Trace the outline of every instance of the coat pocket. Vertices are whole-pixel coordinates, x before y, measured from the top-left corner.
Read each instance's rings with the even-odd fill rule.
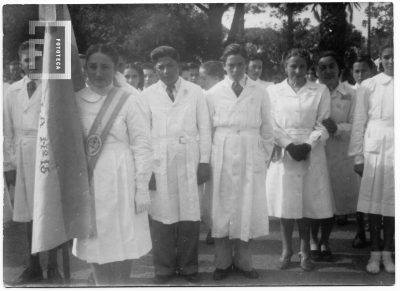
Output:
[[[266,153],[263,147],[262,142],[263,141],[259,141],[258,146],[257,145],[253,156],[253,170],[255,173],[262,172],[266,169]]]
[[[382,144],[382,140],[378,139],[367,138],[366,137],[364,146],[364,150],[366,153],[375,154],[379,154],[381,151]]]

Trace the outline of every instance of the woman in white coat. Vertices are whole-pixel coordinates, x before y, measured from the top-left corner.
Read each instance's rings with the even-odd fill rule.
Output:
[[[329,92],[326,86],[308,81],[306,77],[307,72],[311,65],[311,60],[308,52],[302,49],[293,49],[283,54],[282,63],[288,76],[286,80],[267,89],[271,98],[272,112],[275,140],[275,154],[269,167],[266,182],[269,215],[280,218],[283,249],[278,265],[279,270],[289,268],[292,254],[292,234],[295,220],[297,220],[301,244],[299,256],[301,260],[300,267],[306,271],[311,271],[313,267],[310,258],[310,229],[312,219],[328,218],[333,216],[334,205],[332,200],[324,145],[329,136],[326,128],[322,125],[322,121],[328,118],[330,113],[330,103]]]
[[[330,91],[330,117],[326,119],[322,122],[330,135],[325,147],[332,189],[333,199],[335,203],[335,215],[346,215],[356,212],[359,186],[359,178],[352,169],[354,163],[352,159],[347,155],[354,114],[356,95],[356,91],[348,85],[344,84],[339,80],[340,72],[343,71],[344,65],[336,53],[331,51],[320,52],[315,61],[316,70],[320,83],[326,85]],[[311,258],[316,261],[322,260],[327,262],[332,261],[333,257],[329,245],[329,238],[333,228],[335,220],[333,216],[329,218],[313,221],[311,232]],[[319,226],[321,226],[321,239],[318,243],[318,236]]]
[[[390,40],[383,44],[380,50],[380,56],[384,72],[362,82],[361,86],[358,92],[353,127],[349,149],[349,155],[355,157],[354,171],[362,176],[357,211],[368,213],[371,238],[371,258],[366,267],[367,273],[376,274],[380,272],[380,264],[383,263],[385,270],[390,273],[395,273],[395,266],[391,257],[391,250],[394,239],[395,207],[394,176],[394,56],[393,41]],[[383,224],[384,242],[383,250],[380,252],[379,240]]]
[[[374,76],[374,71],[375,65],[370,56],[368,55],[359,55],[354,61],[351,65],[353,78],[357,83],[352,87],[357,90],[358,90],[361,85],[363,81]],[[364,213],[357,211],[356,214],[357,228],[357,232],[355,237],[352,242],[352,248],[362,248],[366,246],[366,237],[364,225]],[[358,201],[358,194],[357,199]]]
[[[265,190],[266,163],[270,160],[273,146],[273,131],[270,118],[270,104],[267,91],[260,85],[245,75],[247,56],[246,49],[237,44],[227,45],[222,58],[228,77],[210,89],[207,98],[214,130],[211,162],[213,175],[212,214],[212,234],[215,239],[215,261],[216,269],[213,275],[213,280],[221,280],[227,277],[232,268],[237,269],[246,277],[253,279],[258,278],[258,273],[253,267],[251,254],[249,246],[252,239],[269,234],[269,229]]]
[[[95,218],[97,232],[96,236],[74,240],[73,254],[81,259],[91,263],[96,285],[105,285],[126,284],[129,278],[133,259],[139,258],[149,252],[151,248],[151,242],[147,211],[150,201],[148,183],[150,178],[153,155],[150,131],[150,118],[145,112],[138,93],[133,94],[120,88],[114,87],[113,82],[119,55],[108,45],[95,45],[88,48],[86,68],[91,85],[79,91],[76,95],[83,135],[87,139],[86,146],[87,158],[90,166],[94,158],[98,157],[98,161],[93,168],[89,167],[90,185],[95,197]],[[110,123],[111,127],[109,133],[103,138],[97,130],[92,136],[92,128],[98,123],[100,131],[105,131],[108,123],[107,116],[112,113],[116,116],[114,121]],[[126,100],[117,105],[123,104],[120,110],[112,109],[115,100]],[[102,120],[97,120],[108,102],[111,102]]]

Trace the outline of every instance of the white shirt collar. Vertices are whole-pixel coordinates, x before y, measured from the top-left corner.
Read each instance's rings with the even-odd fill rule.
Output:
[[[247,79],[247,75],[245,74],[243,78],[239,81],[239,84],[243,87],[245,87]],[[232,79],[231,80],[229,76],[226,76],[226,78],[231,88],[232,86],[232,85],[234,81]]]
[[[385,84],[389,82],[394,78],[383,73],[376,75],[375,77],[377,82],[381,84]]]
[[[175,89],[177,93],[178,92],[181,84],[181,77],[178,77],[178,80],[173,84],[174,86],[174,91]],[[167,89],[167,85],[163,82],[160,80],[161,85],[165,91]]]
[[[113,87],[113,83],[111,83],[111,84],[100,91],[90,84],[89,87],[88,87],[83,90],[86,90],[85,94],[81,94],[80,96],[85,100],[89,102],[93,103],[98,101],[104,97],[107,97],[108,93],[112,88]],[[97,92],[93,91],[96,90]]]

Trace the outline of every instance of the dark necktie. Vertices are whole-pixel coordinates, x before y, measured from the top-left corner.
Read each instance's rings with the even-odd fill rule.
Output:
[[[237,97],[239,97],[239,96],[243,90],[243,87],[238,83],[240,82],[235,82],[237,81],[233,82],[232,87],[233,90]]]
[[[172,101],[173,102],[174,102],[174,98],[173,89],[176,87],[173,85],[168,85],[166,89],[167,93],[169,97]]]
[[[29,98],[31,98],[31,97],[35,91],[37,87],[35,82],[34,81],[30,81],[27,85],[27,89]]]

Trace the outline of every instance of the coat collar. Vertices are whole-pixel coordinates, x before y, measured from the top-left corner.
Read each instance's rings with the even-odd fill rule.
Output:
[[[36,103],[41,101],[42,93],[42,80],[35,80],[37,87],[33,95],[32,95],[30,99],[27,90],[27,84],[32,81],[28,76],[25,76],[22,80],[16,83],[13,89],[19,89],[19,91],[16,97],[17,100],[21,105],[24,110],[26,110]]]
[[[280,83],[276,84],[277,88],[277,92],[289,97],[296,97],[300,94],[305,91],[308,92],[314,92],[317,88],[318,87],[316,83],[312,82],[307,80],[304,86],[296,93],[293,89],[288,83],[288,80],[286,79]]]
[[[385,84],[389,82],[394,78],[392,77],[391,77],[383,73],[381,73],[376,76],[375,77],[376,81],[381,84]]]
[[[181,82],[180,83],[177,89],[177,94],[173,103],[171,99],[170,99],[167,93],[165,87],[166,89],[165,83],[164,85],[160,79],[156,84],[157,88],[157,92],[162,96],[163,101],[173,106],[177,104],[185,98],[186,98],[189,92],[189,87],[191,83],[190,82],[183,79],[180,76],[177,82]]]
[[[243,100],[245,98],[253,92],[257,83],[250,78],[248,76],[245,85],[243,88],[243,90],[239,96],[238,98],[232,89],[227,76],[221,83],[222,87],[226,89],[231,98],[239,101]]]

